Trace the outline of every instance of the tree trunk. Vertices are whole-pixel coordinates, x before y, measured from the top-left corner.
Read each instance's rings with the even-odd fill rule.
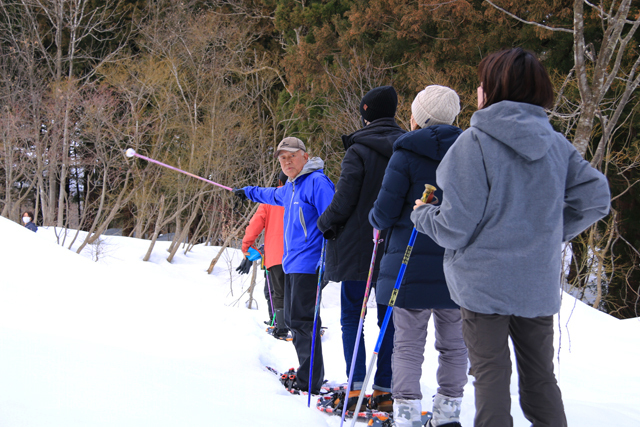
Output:
[[[164,214],[164,201],[165,199],[163,194],[160,200],[158,211],[158,215],[153,235],[151,239],[150,245],[142,261],[149,261],[152,252],[156,241],[160,232],[161,228],[161,224],[163,220]]]
[[[252,274],[249,291],[249,301],[248,308],[251,309],[253,308],[253,304],[254,300],[256,303],[256,309],[258,308],[257,305],[257,301],[254,299],[253,294],[255,287],[256,283],[257,271],[258,270],[256,261],[255,260],[252,264]]]
[[[178,242],[184,241],[188,236],[192,222],[194,221],[199,211],[201,203],[203,197],[203,193],[201,193],[197,200],[194,207],[191,215],[187,222],[183,227]],[[172,249],[167,259],[168,262],[171,263],[175,254],[179,248],[179,244],[175,244]]]
[[[95,242],[105,230],[124,204],[132,197],[133,193],[134,192],[128,191],[128,183],[131,175],[131,171],[128,171],[125,178],[123,188],[118,196],[117,200],[111,208],[109,214],[105,219],[100,226],[96,226],[99,220],[100,213],[97,213],[92,227],[84,241],[76,252],[79,254],[86,245]],[[101,207],[99,211],[103,209],[104,198],[105,190],[103,190],[103,198],[101,201]],[[105,173],[106,175],[106,168]]]

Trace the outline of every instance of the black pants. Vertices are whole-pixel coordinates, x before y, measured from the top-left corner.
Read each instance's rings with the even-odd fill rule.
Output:
[[[267,301],[270,318],[273,318],[273,310],[283,309],[284,305],[284,273],[282,265],[273,265],[268,269],[268,273],[265,269],[265,279],[264,294]]]
[[[297,385],[302,390],[308,391],[314,318],[317,289],[317,275],[293,273],[285,275],[284,311],[286,324],[292,332],[294,346],[296,350],[299,362],[299,367],[297,373]],[[312,386],[312,393],[318,393],[324,381],[324,371],[322,351],[322,345],[320,337],[321,319],[318,313],[313,365]]]
[[[483,314],[477,313],[461,308],[463,323],[463,335],[468,349],[474,383],[476,412],[474,427],[513,427],[513,420],[510,414],[511,405],[510,390],[511,364],[508,338],[512,340],[517,364],[520,400],[520,405],[525,417],[531,422],[533,427],[567,427],[561,393],[554,374],[553,357],[553,316],[527,318],[509,315]]]

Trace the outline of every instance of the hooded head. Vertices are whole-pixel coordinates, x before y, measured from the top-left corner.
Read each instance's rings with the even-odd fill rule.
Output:
[[[460,101],[456,92],[452,89],[444,86],[436,85],[430,85],[418,93],[411,106],[412,116],[416,124],[421,128],[441,124],[451,125],[460,111]]]

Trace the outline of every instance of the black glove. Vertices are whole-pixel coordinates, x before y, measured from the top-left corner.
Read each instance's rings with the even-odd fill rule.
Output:
[[[248,274],[252,266],[253,262],[248,259],[249,258],[244,257],[241,263],[237,269],[235,270],[240,274]]]
[[[241,201],[247,200],[244,189],[240,188],[233,188],[232,191],[234,195],[238,197]]]

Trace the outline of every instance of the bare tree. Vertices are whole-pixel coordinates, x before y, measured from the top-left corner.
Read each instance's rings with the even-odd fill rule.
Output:
[[[624,109],[632,99],[632,95],[640,83],[640,53],[634,44],[635,35],[640,25],[640,16],[630,17],[632,0],[622,0],[610,3],[609,9],[605,9],[605,3],[595,5],[586,0],[573,0],[573,28],[559,28],[522,19],[495,4],[489,0],[484,1],[491,6],[526,24],[540,26],[547,30],[573,33],[574,65],[570,77],[575,78],[580,95],[580,102],[571,113],[579,118],[572,124],[576,127],[573,131],[573,144],[584,157],[594,134],[595,119],[599,119],[603,128],[602,135],[593,154],[592,162],[593,166],[599,166],[620,120]],[[596,40],[587,40],[585,33],[585,5],[600,18],[603,33],[597,50],[595,47]],[[622,87],[621,91],[610,92],[614,84]]]
[[[46,168],[48,187],[45,191],[45,179],[38,178],[42,197],[45,223],[53,221],[53,214],[57,211],[56,223],[60,227],[64,226],[67,202],[67,189],[71,149],[73,145],[74,121],[73,112],[78,91],[91,80],[98,66],[112,60],[125,45],[128,39],[120,33],[124,30],[120,9],[121,1],[107,2],[100,6],[89,0],[0,0],[0,8],[5,28],[10,33],[6,37],[21,49],[23,44],[29,44],[38,60],[37,66],[44,73],[46,83],[51,84],[50,109],[41,122],[34,125],[35,132],[40,132],[40,127],[46,125],[48,145],[38,149],[39,153],[46,156],[41,173]],[[107,53],[106,44],[112,45]],[[117,36],[118,42],[113,43]]]

